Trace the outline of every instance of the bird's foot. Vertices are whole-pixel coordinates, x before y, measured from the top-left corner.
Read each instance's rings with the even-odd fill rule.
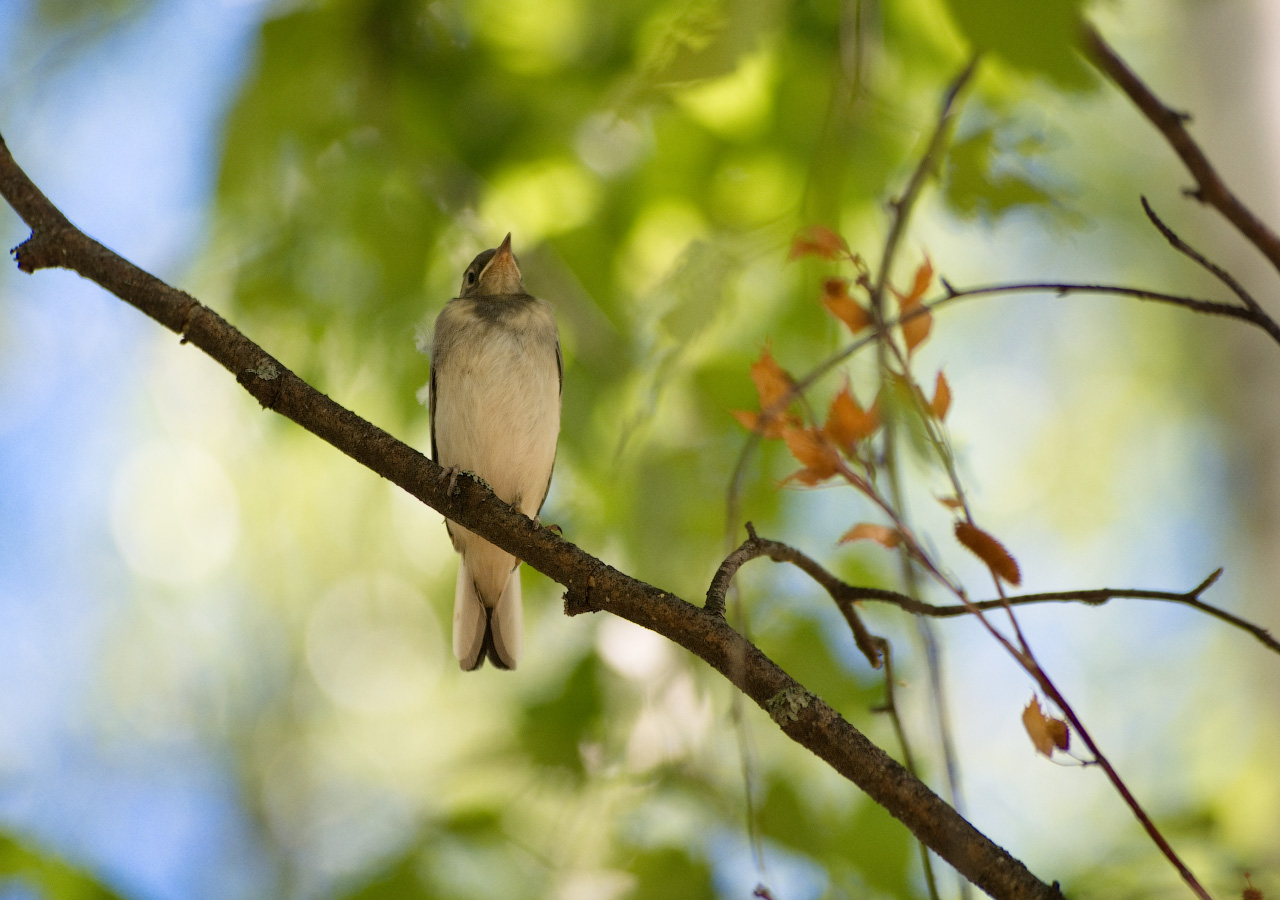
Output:
[[[457,490],[457,479],[462,470],[459,466],[442,467],[441,479],[447,478],[448,482],[447,495],[451,497],[455,495]]]

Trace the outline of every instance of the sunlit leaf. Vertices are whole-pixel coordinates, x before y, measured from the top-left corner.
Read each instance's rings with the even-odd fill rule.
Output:
[[[960,543],[985,562],[994,573],[1008,583],[1017,586],[1021,581],[1019,568],[1013,557],[997,539],[967,521],[959,521],[955,527],[955,536]]]
[[[901,533],[895,529],[887,526],[870,523],[861,523],[854,526],[841,536],[839,543],[847,543],[860,540],[872,540],[887,548],[893,548],[899,545],[902,539]]]
[[[848,290],[849,283],[846,279],[830,278],[825,281],[823,301],[825,307],[849,328],[852,333],[856,333],[871,324],[871,318],[866,309],[850,297]]]

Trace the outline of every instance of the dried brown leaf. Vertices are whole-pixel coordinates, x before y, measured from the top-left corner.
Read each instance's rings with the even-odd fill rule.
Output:
[[[768,412],[785,400],[794,385],[793,379],[777,362],[772,355],[770,346],[765,345],[760,358],[750,367],[750,376],[756,386],[761,410]]]
[[[848,246],[844,239],[829,228],[815,225],[803,230],[793,238],[788,259],[793,260],[812,255],[816,255],[826,259],[833,259],[850,253]]]
[[[955,535],[958,541],[986,563],[996,576],[1013,585],[1019,585],[1021,580],[1019,567],[1013,557],[996,538],[967,521],[956,522]]]
[[[936,378],[934,397],[929,405],[929,409],[934,418],[940,421],[944,420],[951,404],[952,396],[948,381],[940,370]]]
[[[864,410],[853,396],[847,381],[839,393],[834,397],[830,406],[824,432],[844,453],[851,454],[856,444],[875,433],[880,425],[878,405],[873,404],[871,410]]]
[[[856,333],[870,325],[871,321],[869,313],[848,294],[849,283],[846,279],[836,278],[829,278],[824,283],[823,303],[827,310],[846,325],[852,333]]]
[[[859,540],[871,540],[891,549],[901,543],[902,537],[901,532],[887,526],[870,523],[861,523],[854,526],[840,538],[839,543],[843,544]]]
[[[1037,751],[1049,758],[1055,748],[1065,751],[1069,748],[1069,728],[1064,720],[1045,715],[1037,698],[1033,697],[1022,713],[1023,724]]]
[[[784,482],[795,481],[808,485],[813,485],[826,480],[839,472],[841,465],[839,454],[834,444],[818,429],[788,427],[783,430],[783,437],[791,453],[805,468],[788,477]]]
[[[922,304],[922,300],[932,281],[933,271],[931,262],[927,256],[916,271],[911,290],[905,295],[891,288],[898,301],[900,318],[905,320],[900,324],[909,356],[929,336],[932,326],[932,315]]]

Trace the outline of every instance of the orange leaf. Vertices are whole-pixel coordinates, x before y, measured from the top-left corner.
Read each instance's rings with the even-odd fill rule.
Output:
[[[839,455],[834,445],[818,429],[804,429],[789,427],[784,429],[783,436],[791,453],[805,468],[789,477],[786,481],[796,480],[808,485],[817,484],[837,474],[841,466]]]
[[[949,383],[941,370],[937,376],[933,401],[929,405],[929,409],[936,420],[943,421],[949,409],[952,397]]]
[[[847,381],[839,393],[832,399],[823,433],[847,454],[851,454],[856,443],[872,435],[880,426],[878,403],[874,404],[870,410],[863,410],[851,392]]]
[[[767,413],[776,413],[781,411],[775,409],[790,391],[794,383],[788,373],[780,367],[772,356],[770,348],[766,345],[759,359],[750,367],[750,375],[757,389],[761,410]]]
[[[829,278],[824,282],[824,306],[848,327],[852,333],[856,333],[869,325],[871,320],[866,310],[849,296],[847,279]]]
[[[1015,586],[1020,584],[1021,578],[1017,563],[1001,543],[991,535],[966,521],[956,522],[955,535],[958,541],[986,563],[995,575]]]
[[[932,282],[933,268],[928,255],[917,269],[911,291],[903,301],[904,305],[914,306],[920,303]]]
[[[859,540],[872,540],[887,548],[895,547],[901,542],[902,536],[897,530],[886,526],[868,523],[860,523],[849,530],[838,540],[841,544]]]
[[[766,415],[750,411],[735,410],[730,413],[747,430],[758,433],[769,439],[778,439],[783,437],[784,430],[789,427],[798,427],[801,420],[794,413]]]
[[[841,255],[848,255],[850,251],[844,239],[833,231],[823,226],[811,226],[795,236],[789,252],[788,259],[793,260],[810,255],[816,255],[826,259],[833,259]]]
[[[1065,720],[1045,716],[1037,699],[1033,696],[1022,714],[1022,721],[1027,732],[1038,752],[1049,758],[1055,748],[1065,751],[1069,748],[1069,729]]]
[[[764,433],[764,429],[760,420],[760,415],[754,411],[736,410],[731,410],[731,415],[748,431]]]
[[[908,354],[911,355],[914,351],[930,334],[932,325],[932,316],[928,309],[917,303],[907,306],[904,302],[900,307],[900,317],[911,316],[901,323],[902,330]]]
[[[928,337],[932,326],[932,314],[922,306],[922,299],[932,281],[933,271],[931,261],[926,256],[916,272],[912,288],[908,294],[903,295],[894,288],[893,292],[898,301],[900,317],[906,319],[901,326],[908,354],[912,354],[917,346]]]
[[[951,510],[959,510],[963,508],[963,503],[959,498],[952,496],[954,497],[937,497],[938,501],[947,508]]]

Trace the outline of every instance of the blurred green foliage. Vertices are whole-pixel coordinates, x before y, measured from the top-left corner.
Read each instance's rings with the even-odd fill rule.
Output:
[[[881,202],[899,187],[946,84],[976,46],[1065,84],[1080,82],[1060,15],[992,16],[991,4],[902,0],[875,10],[829,0],[683,0],[331,1],[291,7],[264,23],[255,63],[226,122],[214,257],[227,262],[233,316],[307,378],[398,433],[421,433],[426,412],[414,401],[428,362],[410,350],[415,330],[428,327],[473,254],[511,232],[529,287],[557,305],[565,354],[564,422],[555,486],[544,516],[577,542],[639,576],[690,598],[699,596],[725,545],[724,492],[743,438],[727,411],[754,405],[746,368],[770,335],[787,335],[774,352],[797,371],[831,351],[842,336],[816,300],[821,266],[785,264],[789,236],[810,221],[875,233]],[[611,890],[639,897],[705,897],[715,893],[706,841],[713,834],[745,835],[742,781],[722,689],[701,712],[682,691],[705,697],[710,675],[680,659],[649,675],[621,677],[594,653],[562,647],[557,663],[531,635],[535,672],[487,711],[493,730],[477,763],[520,775],[514,796],[477,788],[425,803],[422,830],[406,852],[347,896],[541,896],[575,882],[572,869],[625,872]],[[880,811],[850,794],[834,802],[774,747],[762,759],[762,835],[826,871],[831,896],[912,896],[920,874],[909,834]],[[795,605],[779,611],[758,597],[762,645],[808,686],[867,727],[881,687],[830,649],[848,640],[838,622]],[[991,128],[969,139],[951,162],[947,197],[959,212],[993,215],[1050,198],[1027,183],[990,175]],[[771,480],[788,466],[776,448],[767,448],[744,485],[743,510],[759,524],[794,516]],[[665,763],[639,763],[656,704],[694,731],[709,726],[714,737],[666,739]],[[448,564],[427,594],[448,622]],[[646,808],[681,810],[657,825]],[[285,731],[309,727],[289,712]]]
[[[119,900],[120,895],[97,880],[88,872],[67,863],[37,849],[17,837],[0,834],[0,892],[27,889],[43,900]]]
[[[427,414],[415,397],[429,370],[413,341],[455,291],[465,263],[510,230],[529,288],[556,305],[565,350],[564,423],[555,479],[543,518],[610,563],[691,600],[700,596],[726,545],[724,495],[745,437],[728,412],[755,405],[748,367],[768,339],[789,371],[804,371],[845,339],[819,302],[825,264],[784,261],[797,227],[820,222],[867,242],[856,248],[874,260],[884,224],[883,202],[899,190],[932,126],[939,95],[976,49],[993,54],[978,90],[992,110],[1044,79],[1075,89],[1088,83],[1070,46],[1075,2],[760,0],[320,0],[282,4],[264,20],[252,64],[226,119],[210,245],[196,291],[320,390],[425,450]],[[137,705],[196,717],[182,678],[219,699],[196,730],[232,747],[265,853],[278,867],[281,894],[317,889],[353,900],[424,897],[710,897],[727,882],[708,848],[714,838],[747,850],[746,782],[752,785],[760,836],[819,871],[804,896],[913,897],[920,891],[919,857],[905,829],[764,724],[745,764],[734,723],[762,719],[735,706],[723,682],[680,652],[604,622],[562,619],[553,586],[527,571],[529,660],[516,675],[457,676],[446,649],[454,567],[439,520],[288,424],[236,406],[223,433],[197,433],[233,469],[243,533],[230,594],[251,597],[228,617],[235,640],[184,643],[184,655],[152,649],[130,626],[133,681],[112,700],[130,710],[129,691],[172,690],[178,701]],[[883,684],[853,656],[845,627],[807,582],[801,589],[761,561],[741,580],[756,639],[787,671],[894,750],[877,714]],[[989,217],[1052,200],[1044,187],[994,166],[1004,134],[990,122],[963,134],[944,169],[944,199],[954,213]],[[775,489],[792,464],[775,444],[761,448],[743,481],[742,513],[760,526],[826,547],[837,535],[803,498]],[[849,553],[832,567],[867,582],[876,579]],[[224,674],[210,688],[190,657]],[[61,0],[47,9],[69,17],[75,5]]]

